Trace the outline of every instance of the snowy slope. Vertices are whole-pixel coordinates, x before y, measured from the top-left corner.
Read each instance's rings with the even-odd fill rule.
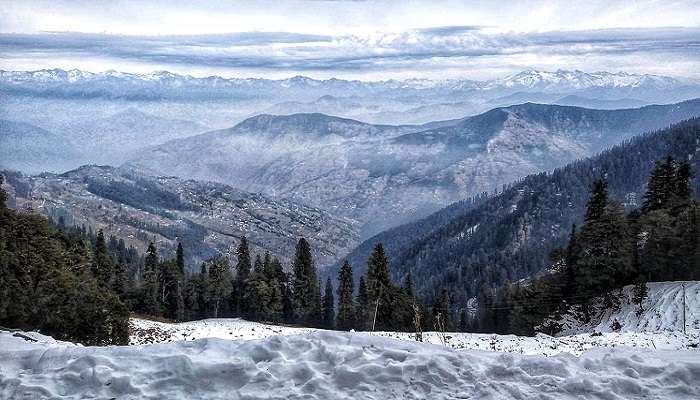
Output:
[[[81,347],[29,342],[0,331],[0,399],[85,398],[140,399],[381,399],[583,399],[697,399],[700,395],[700,360],[696,351],[641,351],[629,349],[590,350],[579,357],[564,354],[548,357],[478,351],[458,351],[430,344],[394,340],[363,334],[331,332],[316,332],[304,335],[278,336],[249,341],[232,341],[212,338],[144,346],[110,347]]]
[[[683,286],[685,287],[686,323],[686,331],[700,333],[700,282],[692,282],[661,282],[648,284],[648,295],[643,304],[643,311],[637,316],[638,307],[632,301],[633,286],[626,286],[619,295],[620,303],[618,309],[612,310],[603,308],[600,300],[594,302],[593,307],[596,311],[588,323],[581,322],[580,312],[574,311],[564,316],[559,322],[563,327],[561,335],[595,332],[612,332],[613,321],[617,320],[621,327],[620,332],[648,332],[683,331]]]

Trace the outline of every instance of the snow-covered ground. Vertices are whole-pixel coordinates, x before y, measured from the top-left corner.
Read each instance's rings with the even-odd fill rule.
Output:
[[[697,320],[700,286],[697,282],[686,284],[687,334],[676,329],[678,315],[676,283],[651,284],[645,312],[637,318],[634,307],[622,300],[619,310],[595,314],[596,320],[586,325],[570,319],[568,329],[586,333],[556,337],[447,333],[444,337],[434,332],[423,333],[424,342],[416,342],[413,334],[390,332],[336,332],[313,329],[269,325],[236,319],[214,319],[174,324],[138,319],[131,319],[131,346],[87,347],[60,341],[32,332],[0,332],[0,399],[106,398],[117,399],[501,399],[700,399],[700,331]],[[622,324],[621,332],[601,332],[615,317]]]
[[[583,323],[576,318],[576,312],[564,316],[560,322],[564,326],[561,335],[569,335],[587,332],[613,332],[613,323],[616,319],[620,325],[619,332],[675,332],[683,330],[683,307],[685,303],[685,326],[686,332],[700,332],[700,282],[660,282],[647,284],[649,294],[643,303],[642,312],[638,314],[639,307],[633,303],[633,286],[628,286],[623,289],[620,295],[620,303],[618,309],[607,309],[603,307],[600,300],[594,303],[592,308],[596,311],[588,323]]]
[[[591,334],[587,333],[563,337],[553,337],[545,335],[530,337],[511,335],[478,334],[450,332],[445,334],[445,342],[438,332],[425,332],[422,337],[424,342],[446,346],[455,350],[486,350],[533,355],[554,355],[564,352],[578,355],[587,350],[595,348],[609,348],[622,346],[660,350],[673,350],[694,349],[700,347],[700,334],[693,332],[686,334],[680,332],[638,333],[634,332]],[[164,323],[140,319],[131,319],[131,343],[136,345],[208,338],[216,338],[234,340],[248,340],[263,339],[278,335],[303,335],[323,331],[310,328],[300,328],[270,325],[236,319],[212,319],[174,324]],[[396,332],[354,332],[348,334],[355,336],[370,336],[397,339],[405,341],[415,341],[415,334]]]
[[[443,346],[392,339],[366,334],[318,331],[302,334],[280,335],[254,340],[228,340],[213,338],[138,346],[114,347],[85,347],[47,341],[32,342],[0,331],[0,399],[84,398],[151,399],[508,399],[700,399],[700,358],[695,351],[652,351],[625,348],[590,350],[577,357],[566,353],[550,357],[475,350],[457,351]]]

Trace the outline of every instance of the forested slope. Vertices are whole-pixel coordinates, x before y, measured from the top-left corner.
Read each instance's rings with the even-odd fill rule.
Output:
[[[553,172],[528,176],[482,204],[461,214],[426,236],[419,236],[411,243],[396,244],[391,237],[383,237],[388,248],[401,248],[400,253],[390,258],[393,279],[399,283],[408,272],[412,273],[418,292],[429,301],[446,288],[450,293],[453,305],[464,306],[469,298],[475,296],[483,283],[493,287],[530,276],[541,271],[550,264],[550,251],[564,243],[572,224],[582,222],[591,186],[595,179],[604,178],[608,183],[611,198],[621,201],[629,209],[639,206],[649,174],[657,160],[670,156],[680,160],[689,160],[694,171],[700,171],[700,119],[691,119],[661,131],[645,134],[625,142],[595,157],[572,163]],[[700,192],[700,181],[696,175],[690,184],[695,193]],[[438,212],[421,223],[429,225],[432,218],[443,218]]]

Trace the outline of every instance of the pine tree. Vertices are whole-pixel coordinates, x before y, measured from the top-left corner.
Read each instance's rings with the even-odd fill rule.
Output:
[[[393,319],[392,300],[393,288],[389,279],[388,261],[381,243],[378,243],[375,247],[368,261],[367,278],[367,290],[369,297],[369,303],[372,321],[371,327],[378,329],[383,329],[390,328]]]
[[[176,263],[177,269],[180,275],[183,276],[185,275],[185,267],[184,250],[182,245],[179,241],[178,243],[176,253]]]
[[[643,303],[648,294],[648,289],[646,283],[642,277],[638,277],[635,283],[633,291],[633,300],[634,304],[636,304],[638,308],[637,312],[637,316],[640,316],[644,310],[643,307]]]
[[[316,269],[309,244],[303,237],[297,243],[295,255],[292,267],[293,271],[293,279],[292,286],[294,302],[295,315],[295,319],[299,322],[314,326],[320,323],[321,319],[321,302],[320,289],[317,276]]]
[[[103,231],[100,229],[98,232],[94,250],[93,274],[96,278],[101,287],[112,289],[114,284],[114,264],[107,247]]]
[[[145,256],[144,267],[143,290],[143,311],[150,315],[157,316],[161,315],[161,309],[159,299],[159,284],[160,276],[158,254],[154,244],[150,242]]]
[[[353,281],[352,268],[349,262],[345,260],[339,272],[337,293],[338,299],[338,310],[336,318],[336,328],[342,330],[349,330],[353,328],[355,323],[354,319],[355,315],[355,304],[353,300]]]
[[[333,329],[335,320],[334,302],[333,290],[331,281],[329,276],[326,282],[322,305],[323,319],[323,324],[324,328],[329,329]]]
[[[680,201],[685,202],[691,199],[692,195],[691,181],[694,175],[690,163],[687,161],[680,161],[676,165],[674,184],[674,193]]]
[[[231,306],[235,311],[237,316],[247,316],[249,307],[244,298],[247,283],[251,270],[251,258],[247,238],[243,236],[237,250],[237,263],[235,268],[236,274],[231,299]]]
[[[673,158],[669,157],[664,161],[657,162],[652,172],[647,185],[647,190],[644,196],[642,209],[644,213],[663,208],[672,197],[674,192],[677,188],[675,174],[674,162]]]
[[[355,325],[357,330],[367,330],[369,325],[369,296],[366,283],[364,277],[360,277],[358,288],[358,291],[356,303],[357,307],[355,315]]]
[[[206,263],[202,263],[199,276],[197,277],[196,290],[196,299],[198,312],[198,318],[202,319],[204,318],[208,318],[209,314],[209,281],[207,267]]]
[[[232,281],[230,271],[230,266],[227,258],[223,257],[219,257],[209,262],[208,275],[208,296],[212,306],[213,318],[218,318],[218,315],[222,301],[228,297],[232,290]]]
[[[608,203],[608,194],[607,183],[603,180],[599,179],[594,182],[591,191],[591,196],[587,204],[587,208],[585,216],[585,221],[588,222],[594,220],[598,220],[601,218]]]
[[[586,222],[582,229],[580,238],[581,254],[576,266],[577,278],[576,284],[581,295],[599,295],[606,294],[617,286],[617,282],[624,282],[634,275],[632,243],[630,239],[630,229],[622,207],[616,203],[609,203],[600,216]]]

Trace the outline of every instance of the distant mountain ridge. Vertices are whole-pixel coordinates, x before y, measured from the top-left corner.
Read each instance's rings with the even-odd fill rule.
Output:
[[[14,92],[23,92],[47,96],[67,96],[79,94],[96,97],[130,97],[146,99],[158,99],[187,96],[198,98],[208,92],[210,97],[235,97],[247,92],[250,96],[270,96],[285,97],[285,94],[301,96],[306,101],[311,101],[325,95],[338,96],[381,94],[390,92],[396,94],[404,93],[443,94],[474,91],[483,92],[543,91],[549,93],[559,93],[597,89],[622,89],[642,92],[649,91],[667,91],[685,87],[700,88],[700,82],[657,75],[624,73],[569,71],[564,70],[550,71],[527,70],[502,78],[484,81],[461,79],[434,80],[420,79],[369,81],[333,79],[319,80],[302,76],[276,80],[256,78],[225,78],[218,76],[196,77],[163,71],[141,74],[110,71],[96,73],[79,70],[50,69],[33,71],[0,71],[0,88]]]
[[[103,229],[106,235],[114,235],[143,251],[150,241],[154,241],[162,254],[173,255],[177,242],[182,241],[192,265],[196,266],[203,260],[218,254],[233,254],[242,236],[246,236],[256,253],[268,251],[287,261],[293,254],[297,240],[302,237],[308,238],[318,262],[327,263],[335,259],[357,243],[357,226],[353,221],[335,217],[324,211],[283,199],[276,200],[216,183],[181,179],[167,176],[151,176],[137,170],[89,165],[61,174],[43,174],[35,176],[26,176],[8,171],[1,171],[6,178],[5,184],[12,186],[10,204],[22,209],[31,209],[51,217],[57,222],[60,218],[68,225],[89,226],[94,230]]]
[[[457,200],[486,191],[491,191],[531,173],[550,170],[572,161],[595,153],[641,132],[657,129],[700,114],[700,98],[672,105],[654,106],[625,110],[594,110],[565,106],[527,104],[498,108],[476,116],[418,126],[414,125],[398,126],[375,125],[319,114],[301,114],[285,116],[257,115],[230,128],[167,143],[144,151],[126,164],[151,171],[228,183],[249,191],[290,198],[360,221],[364,225],[363,236],[368,237],[382,230],[426,215]]]

